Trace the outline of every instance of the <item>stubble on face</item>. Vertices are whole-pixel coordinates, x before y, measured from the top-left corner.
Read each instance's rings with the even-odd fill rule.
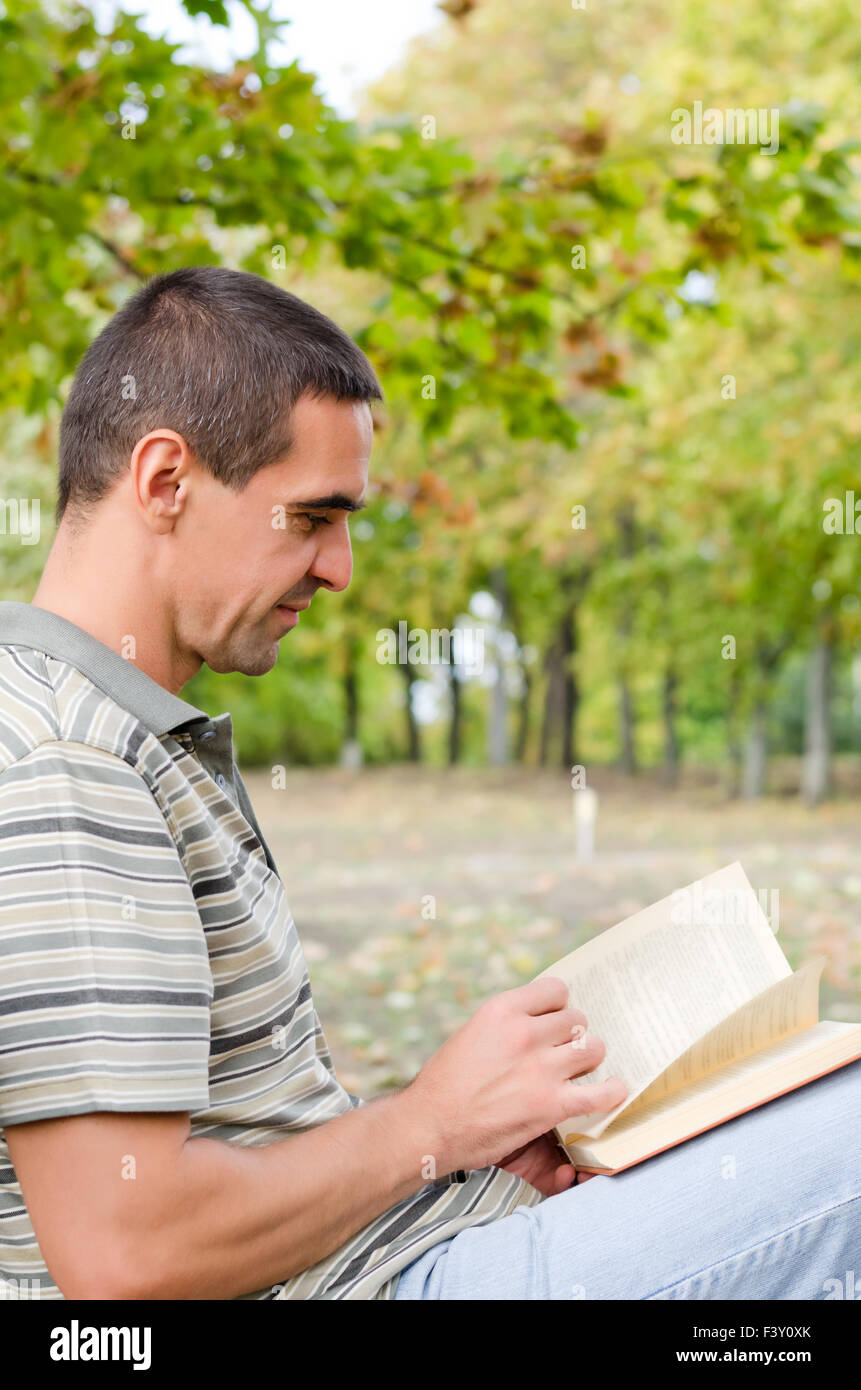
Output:
[[[241,493],[227,495],[207,478],[199,486],[202,502],[191,530],[193,548],[185,566],[194,581],[181,587],[186,602],[174,599],[174,628],[183,644],[216,673],[267,674],[277,662],[280,642],[291,633],[277,605],[306,607],[321,587],[338,592],[349,584],[351,569],[349,537],[343,530],[347,514],[364,494],[373,428],[368,405],[324,400],[301,400],[294,410],[294,443],[287,459],[261,469]],[[211,536],[219,535],[223,548],[214,570]],[[329,507],[318,499],[352,498],[350,505]],[[308,519],[323,519],[318,530]]]
[[[280,641],[288,636],[293,628],[284,629],[282,617],[273,607],[257,619],[249,619],[246,615],[219,641],[214,644],[211,653],[205,659],[210,668],[219,673],[235,671],[245,675],[254,676],[266,674],[277,662]],[[311,601],[319,586],[306,577],[302,583],[280,598],[278,603],[304,605]]]
[[[271,611],[254,623],[239,624],[204,653],[204,660],[211,670],[217,673],[237,672],[249,676],[264,675],[274,667],[278,659],[279,644],[273,633],[277,615]]]

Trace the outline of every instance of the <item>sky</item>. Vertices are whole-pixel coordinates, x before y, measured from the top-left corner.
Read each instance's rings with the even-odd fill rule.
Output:
[[[436,0],[276,0],[272,7],[274,15],[292,21],[284,33],[285,42],[273,56],[278,62],[298,59],[300,68],[319,75],[318,91],[345,118],[355,114],[354,90],[375,80],[401,58],[408,39],[448,21],[436,6]],[[229,32],[210,23],[203,15],[191,20],[177,0],[125,0],[125,9],[140,16],[141,27],[151,34],[189,46],[180,53],[183,58],[196,58],[218,68],[228,68],[233,61],[249,56],[253,48],[253,24],[237,0],[227,0],[232,22]],[[91,0],[90,7],[100,23],[107,24],[116,7],[112,0]]]

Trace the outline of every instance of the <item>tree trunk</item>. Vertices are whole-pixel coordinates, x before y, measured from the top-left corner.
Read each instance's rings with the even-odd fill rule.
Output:
[[[522,627],[516,605],[509,596],[508,611],[508,621],[515,638],[517,645],[520,679],[522,683],[517,702],[516,730],[514,736],[514,760],[519,763],[523,763],[526,757],[529,740],[532,692],[534,687],[531,664],[524,659],[524,644]]]
[[[830,794],[831,786],[831,742],[830,711],[833,646],[831,640],[822,631],[812,651],[808,663],[805,717],[805,747],[802,774],[802,794],[808,805],[816,805]]]
[[[488,747],[489,761],[492,766],[505,766],[508,761],[508,734],[507,730],[508,704],[505,676],[501,663],[497,660],[495,667],[495,679],[491,692],[491,705],[488,732]]]
[[[554,728],[558,723],[561,699],[562,677],[558,640],[554,640],[546,652],[545,663],[546,680],[539,753],[539,762],[541,766],[547,766],[550,760],[550,751]]]
[[[778,637],[768,641],[761,639],[756,643],[755,695],[745,747],[742,775],[742,794],[745,799],[755,799],[764,794],[768,751],[766,730],[767,704],[781,659],[792,646],[794,639],[794,631],[791,627],[784,630]]]
[[[421,744],[419,728],[415,716],[412,704],[413,673],[409,663],[398,663],[398,668],[401,672],[405,685],[405,706],[407,731],[408,761],[417,763],[421,761]]]
[[[726,783],[726,794],[730,800],[738,797],[741,789],[743,754],[742,742],[740,736],[738,712],[741,688],[741,679],[738,671],[735,667],[730,675],[727,714],[727,753],[728,761]]]
[[[765,727],[766,713],[764,701],[758,697],[752,712],[745,745],[742,784],[742,795],[747,801],[762,797],[764,791],[767,756],[766,732]]]
[[[460,761],[462,742],[462,686],[457,677],[455,663],[451,663],[449,676],[450,686],[450,719],[448,735],[448,759],[449,765],[455,765]]]
[[[359,734],[359,720],[360,716],[357,665],[357,651],[354,642],[348,642],[346,646],[343,684],[344,688],[345,714],[345,730],[340,757],[341,766],[356,769],[362,766],[362,752]]]
[[[489,761],[492,766],[505,766],[508,761],[508,696],[499,638],[504,628],[507,608],[507,596],[504,571],[497,568],[492,572],[491,581],[492,591],[499,605],[499,616],[496,627],[494,663],[495,679],[491,692],[491,703],[488,730],[488,749]]]
[[[664,674],[662,703],[663,707],[664,741],[663,782],[669,786],[675,786],[678,780],[679,764],[679,745],[676,726],[678,677],[673,666],[668,666]]]
[[[635,730],[635,715],[630,680],[625,665],[627,661],[633,622],[633,613],[628,597],[631,588],[626,589],[617,625],[621,666],[618,675],[620,731],[621,767],[626,774],[632,776],[636,773]],[[616,521],[619,534],[619,552],[624,561],[631,561],[636,551],[637,532],[634,508],[630,503],[624,503],[616,511]]]
[[[518,721],[515,745],[515,758],[518,763],[524,762],[526,755],[528,740],[530,720],[531,697],[533,686],[532,675],[526,664],[521,664],[521,676],[523,684],[518,707]]]
[[[577,605],[570,601],[558,622],[556,635],[546,654],[545,667],[547,674],[539,759],[541,766],[557,763],[551,747],[557,745],[562,766],[569,770],[575,763],[576,723],[580,700],[580,692],[573,665],[578,643],[577,624]]]
[[[618,679],[619,699],[621,755],[620,762],[621,769],[628,775],[633,776],[637,770],[635,749],[633,704],[630,683],[626,674],[621,674]]]
[[[562,750],[561,759],[563,768],[569,769],[575,764],[575,731],[579,700],[579,689],[572,661],[577,649],[576,606],[571,603],[563,616],[560,626],[560,643],[563,677],[562,720]]]
[[[347,742],[357,742],[359,735],[359,713],[358,684],[354,650],[350,647],[347,653],[346,667],[344,675],[345,716],[345,738]]]

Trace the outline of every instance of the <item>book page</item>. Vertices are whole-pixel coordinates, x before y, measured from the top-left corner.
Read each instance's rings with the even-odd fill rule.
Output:
[[[591,1072],[572,1080],[572,1085],[590,1084],[618,1073],[628,1087],[628,1098],[612,1111],[571,1117],[563,1127],[595,1138],[653,1082],[667,1067],[738,1008],[792,972],[740,864],[734,863],[667,897],[604,932],[541,973],[564,979],[569,988],[570,1004],[586,1013],[589,1031],[601,1037],[607,1049],[604,1061]]]
[[[797,971],[773,985],[737,1010],[699,1040],[658,1077],[629,1108],[628,1114],[634,1114],[644,1106],[692,1085],[702,1079],[771,1045],[812,1027],[818,1022],[818,1004],[820,980],[827,958],[820,956],[812,959]]]
[[[648,1144],[657,1148],[679,1139],[691,1123],[695,1129],[702,1123],[714,1123],[723,1109],[728,1119],[758,1094],[765,1099],[808,1074],[814,1077],[822,1068],[861,1055],[861,1027],[843,1022],[824,1021],[783,1039],[692,1084],[688,1093],[654,1098],[650,1102],[621,1116],[617,1124],[595,1148],[594,1154],[600,1163],[613,1163],[622,1157],[624,1143],[634,1155],[641,1133],[648,1132]],[[578,1136],[570,1132],[563,1137],[576,1147]]]

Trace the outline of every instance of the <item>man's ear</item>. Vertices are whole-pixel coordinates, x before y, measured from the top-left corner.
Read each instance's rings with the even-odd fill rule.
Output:
[[[174,431],[161,429],[149,432],[138,441],[132,453],[130,463],[130,479],[136,501],[141,514],[153,529],[160,532],[170,530],[185,507],[195,466],[195,460],[185,440]]]

